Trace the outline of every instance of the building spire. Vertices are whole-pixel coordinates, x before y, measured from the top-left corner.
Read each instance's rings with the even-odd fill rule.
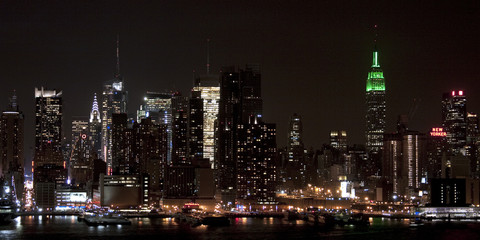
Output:
[[[17,100],[16,91],[14,88],[13,93],[12,97],[8,100],[10,100],[8,108],[11,111],[17,111],[18,109]]]
[[[376,23],[374,26],[375,33],[374,44],[373,56],[372,63],[372,67],[380,67],[378,60],[377,42],[378,34],[378,26]]]
[[[101,122],[100,117],[100,113],[99,111],[97,97],[95,92],[94,95],[94,101],[93,99],[92,109],[90,115],[90,122],[98,121],[96,122],[100,123]]]
[[[120,64],[119,47],[119,34],[117,34],[116,49],[116,72],[115,77],[117,77],[117,79],[120,75]]]
[[[207,75],[209,75],[210,71],[210,59],[209,44],[210,40],[208,37],[207,42],[207,62],[206,66],[207,70]]]

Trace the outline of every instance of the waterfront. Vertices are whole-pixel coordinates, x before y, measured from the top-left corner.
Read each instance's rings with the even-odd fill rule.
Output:
[[[135,238],[150,239],[240,239],[358,239],[480,239],[480,221],[441,221],[425,222],[424,226],[412,229],[409,225],[409,220],[403,219],[371,218],[371,226],[356,227],[349,226],[326,228],[302,221],[287,221],[276,218],[241,218],[231,219],[232,223],[229,227],[210,227],[202,226],[196,227],[180,224],[169,218],[164,219],[132,218],[132,225],[124,226],[90,227],[83,223],[77,221],[76,216],[23,216],[15,219],[10,225],[0,226],[0,239],[111,239],[131,239]]]

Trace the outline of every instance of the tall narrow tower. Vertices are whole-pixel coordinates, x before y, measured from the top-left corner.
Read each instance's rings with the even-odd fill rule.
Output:
[[[373,55],[372,67],[368,73],[368,77],[366,83],[366,148],[368,152],[377,152],[381,150],[383,146],[383,135],[385,131],[386,119],[385,81],[383,76],[383,72],[378,61],[378,52],[375,44]]]
[[[110,175],[112,168],[112,148],[111,150],[112,142],[112,114],[117,113],[127,113],[127,92],[124,88],[124,82],[122,77],[120,73],[119,48],[119,41],[117,36],[116,59],[116,72],[113,79],[104,83],[104,86],[102,96],[102,116],[101,120],[102,126],[102,152],[103,158],[107,164],[108,172]]]

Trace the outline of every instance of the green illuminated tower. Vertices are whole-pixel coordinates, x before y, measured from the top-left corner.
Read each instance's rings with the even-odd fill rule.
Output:
[[[371,68],[368,73],[368,77],[366,83],[366,104],[367,108],[366,117],[366,145],[367,151],[377,152],[383,148],[383,135],[385,131],[386,119],[385,82],[382,69],[380,67],[378,60],[378,52],[375,45],[373,53],[373,60]]]

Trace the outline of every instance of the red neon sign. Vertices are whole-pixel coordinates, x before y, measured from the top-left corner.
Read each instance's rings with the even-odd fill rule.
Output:
[[[443,131],[443,128],[432,128],[432,131],[430,133],[431,136],[438,137],[446,137],[446,132]]]

